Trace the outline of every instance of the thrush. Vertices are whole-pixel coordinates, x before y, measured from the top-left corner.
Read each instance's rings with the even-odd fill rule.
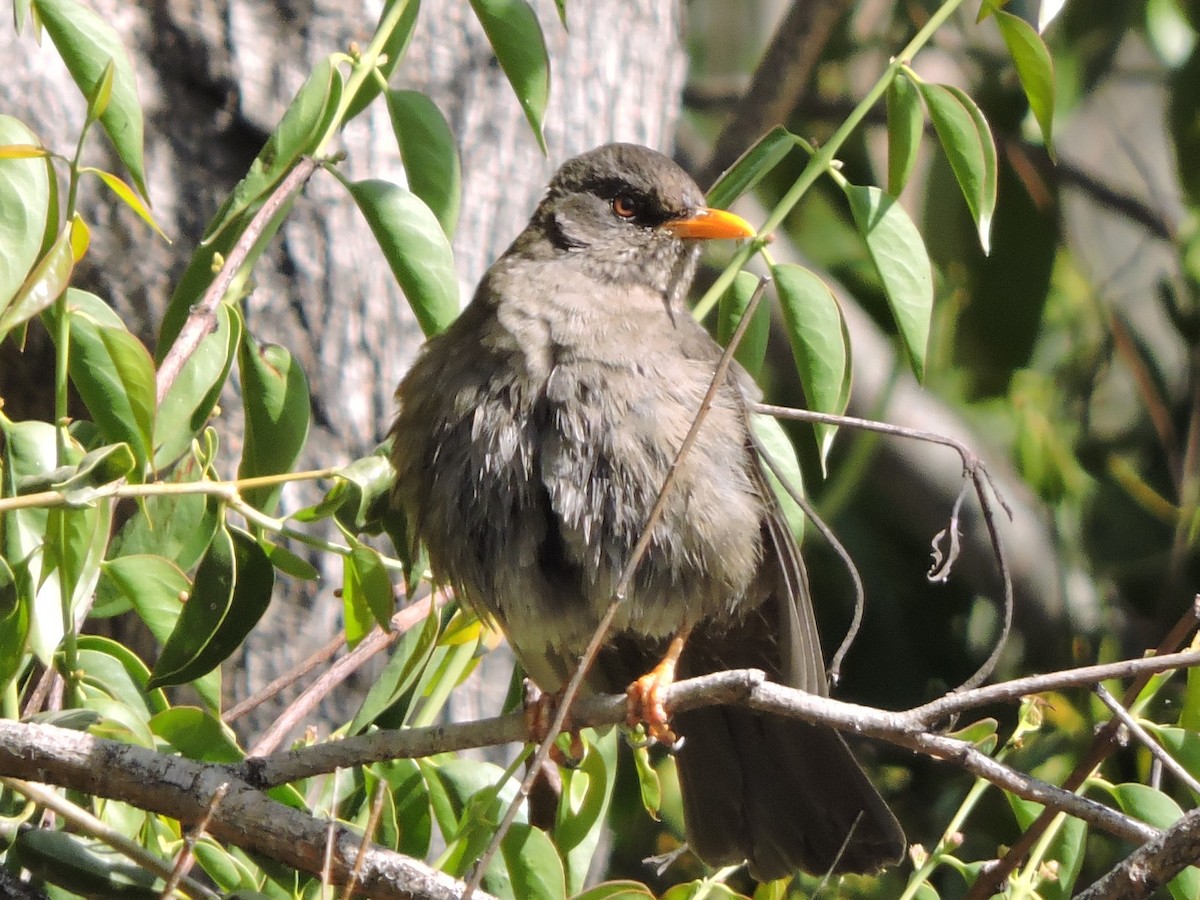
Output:
[[[610,144],[571,159],[555,175],[528,225],[484,276],[471,302],[447,331],[429,341],[396,391],[399,410],[393,429],[394,498],[406,514],[414,539],[424,542],[434,576],[502,629],[526,673],[543,691],[558,691],[570,677],[607,606],[710,383],[722,351],[685,307],[703,239],[749,237],[754,229],[731,213],[707,208],[695,182],[667,157],[638,145]],[[681,678],[734,668],[762,668],[771,679],[818,695],[828,693],[822,653],[800,552],[765,476],[751,436],[750,408],[760,394],[750,376],[734,363],[677,472],[647,549],[586,682],[591,689],[611,692],[630,686],[653,706],[659,684],[638,680],[665,658]],[[677,759],[688,843],[699,857],[713,867],[747,861],[752,876],[767,881],[796,871],[873,872],[899,859],[906,843],[899,825],[838,734],[832,729],[733,706],[715,706],[678,713],[669,726],[683,738]]]

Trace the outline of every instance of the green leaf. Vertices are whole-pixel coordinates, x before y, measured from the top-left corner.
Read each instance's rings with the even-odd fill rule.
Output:
[[[797,144],[797,138],[781,126],[777,125],[745,151],[717,180],[707,193],[707,202],[713,207],[726,208],[742,195],[756,186],[762,178],[784,159]]]
[[[888,193],[894,197],[900,197],[916,162],[924,129],[924,117],[918,91],[911,81],[901,71],[891,81],[886,96],[888,147]]]
[[[408,90],[391,90],[386,96],[388,110],[398,143],[410,190],[426,204],[437,218],[448,239],[453,237],[459,213],[461,188],[461,170],[454,137],[445,119],[434,102],[420,92]]]
[[[416,762],[410,759],[396,759],[373,764],[369,769],[385,780],[394,802],[398,840],[390,844],[396,851],[418,859],[423,859],[427,856],[430,845],[432,832],[432,818],[428,788]]]
[[[111,95],[100,118],[103,127],[141,194],[147,196],[143,155],[143,120],[132,64],[115,29],[96,13],[73,0],[34,0],[34,8],[81,93],[87,98],[95,96],[107,66],[113,66]]]
[[[239,235],[248,223],[253,212],[302,156],[313,151],[327,129],[341,97],[342,81],[340,74],[329,57],[317,63],[303,86],[299,89],[276,128],[242,178],[210,222],[201,241],[201,247],[211,247],[217,237],[232,223],[241,220],[236,230]],[[164,334],[172,340],[175,335],[166,331],[168,325],[163,321]],[[173,296],[172,307],[177,302]]]
[[[232,365],[242,330],[242,319],[236,308],[221,303],[216,310],[217,327],[201,341],[197,349],[186,362],[160,404],[154,426],[154,468],[160,471],[179,458],[190,446],[193,439],[205,426],[214,409]]]
[[[174,707],[157,714],[149,721],[152,733],[166,741],[171,748],[187,758],[210,763],[236,763],[244,759],[244,754],[228,726],[210,712],[196,707]]]
[[[71,238],[73,227],[68,227],[60,233],[49,250],[34,267],[16,293],[8,306],[0,311],[0,341],[11,330],[22,325],[54,303],[67,287],[75,264]]]
[[[737,274],[733,283],[719,301],[717,327],[718,342],[727,346],[759,284],[759,279],[750,273],[743,271]],[[770,329],[770,305],[760,300],[755,310],[753,318],[735,352],[735,359],[754,377],[758,376],[765,360]]]
[[[320,581],[320,572],[309,562],[281,545],[274,544],[259,535],[259,543],[274,567],[279,571],[298,579],[308,581]]]
[[[1189,667],[1186,674],[1186,687],[1183,700],[1183,706],[1180,714],[1179,725],[1186,730],[1193,732],[1200,732],[1200,667]]]
[[[189,598],[155,665],[150,687],[186,683],[213,670],[235,650],[267,609],[274,583],[274,570],[265,554],[254,539],[240,530],[220,528],[198,569]]]
[[[850,385],[850,349],[846,325],[839,305],[827,285],[811,271],[792,264],[781,264],[771,267],[787,332],[809,409],[822,413],[843,414],[848,401]],[[814,424],[823,468],[837,428],[831,425]]]
[[[654,894],[644,885],[635,881],[609,881],[598,884],[584,892],[575,895],[572,900],[653,900]]]
[[[351,537],[351,554],[343,556],[344,576],[343,593],[345,626],[347,643],[352,647],[368,633],[376,622],[386,631],[390,631],[390,619],[395,609],[395,603],[390,578],[377,551]]]
[[[1021,84],[1040,129],[1048,152],[1054,156],[1052,133],[1055,98],[1054,73],[1052,58],[1046,44],[1036,30],[1029,23],[1015,15],[999,10],[995,14],[996,21],[1009,52],[1013,59]]]
[[[151,715],[149,699],[146,693],[146,686],[149,673],[142,662],[130,651],[115,641],[95,635],[84,635],[79,638],[78,657],[78,672],[81,677],[81,684],[129,708],[145,723]],[[165,698],[159,693],[155,704],[165,709]]]
[[[1184,814],[1177,803],[1165,794],[1146,785],[1135,783],[1124,783],[1113,786],[1112,791],[1123,812],[1160,829],[1168,829]],[[1175,900],[1190,900],[1200,895],[1200,871],[1190,867],[1178,875],[1167,885]]]
[[[921,235],[898,201],[875,187],[847,185],[845,189],[855,223],[863,237],[884,287],[886,297],[896,323],[911,367],[918,380],[923,380],[934,298],[932,267]]]
[[[380,180],[368,180],[348,184],[349,189],[370,227],[426,336],[438,334],[457,316],[459,309],[459,294],[451,247],[436,217],[416,195],[393,183]]]
[[[81,312],[69,317],[70,348],[69,363],[71,379],[92,416],[104,440],[111,443],[125,442],[132,449],[138,464],[131,476],[136,483],[142,481],[152,459],[156,388],[153,360],[143,344],[124,328],[98,323]]]
[[[143,554],[132,554],[104,562],[100,591],[116,592],[127,598],[160,646],[167,642],[179,619],[183,606],[183,599],[191,591],[191,583],[181,569],[165,557]],[[213,672],[194,681],[192,685],[209,706],[215,709],[220,707],[220,683],[219,672]]]
[[[639,795],[645,812],[655,821],[659,821],[659,813],[662,802],[662,788],[660,776],[650,760],[648,746],[642,743],[633,747],[632,751],[639,788]]]
[[[90,598],[95,590],[112,517],[112,501],[105,500],[83,509],[54,508],[48,511],[40,574],[37,578],[37,595],[33,611],[30,645],[43,662],[48,662],[63,637],[63,597],[67,597],[72,623],[79,606]]]
[[[68,468],[64,478],[51,487],[65,494],[69,503],[79,505],[89,504],[93,498],[89,495],[98,487],[110,484],[131,474],[135,464],[135,458],[128,444],[123,443],[103,446],[87,453],[73,469]]]
[[[420,5],[419,0],[388,0],[384,4],[376,29],[376,33],[392,15],[397,6],[402,7],[398,20],[389,33],[381,54],[387,57],[377,65],[384,83],[388,82],[396,67],[406,52],[418,14]],[[343,121],[347,122],[360,114],[381,91],[380,79],[368,78],[360,87],[349,105]]]
[[[97,840],[40,828],[31,828],[18,831],[14,848],[21,863],[37,877],[80,896],[114,898],[125,900],[154,900],[160,896],[156,876],[129,861],[119,852]]]
[[[361,706],[347,730],[348,735],[358,734],[374,723],[390,708],[402,700],[411,689],[429,662],[438,640],[440,623],[437,613],[431,613],[421,626],[408,629],[393,646],[383,670],[372,683]]]
[[[101,117],[107,109],[110,103],[115,72],[115,65],[112,59],[109,59],[89,96],[87,114],[87,120],[90,124]]]
[[[109,559],[132,554],[150,554],[164,557],[183,571],[190,570],[202,557],[218,527],[220,504],[216,497],[182,493],[170,496],[153,496],[145,498],[114,541],[109,553]],[[177,467],[168,483],[181,484],[196,481],[200,476],[200,465],[189,458]]]
[[[49,214],[50,198],[50,179],[54,176],[49,160],[29,158],[0,158],[0,316],[21,287],[40,254]],[[35,145],[37,137],[18,120],[7,115],[0,115],[0,145],[21,144]]]
[[[513,89],[543,153],[547,152],[542,124],[550,89],[550,65],[543,34],[535,13],[526,0],[471,0],[471,5],[486,34],[495,54]]]
[[[765,452],[773,461],[775,465],[785,476],[788,483],[803,497],[805,493],[803,475],[794,446],[779,422],[770,416],[755,413],[750,419],[755,436]],[[807,522],[804,512],[768,466],[766,474],[779,503],[785,519],[799,542]]]
[[[1112,791],[1122,810],[1128,814],[1156,828],[1167,829],[1183,815],[1182,810],[1174,800],[1160,791],[1143,784],[1133,783],[1122,783],[1114,786]]]
[[[8,686],[21,672],[26,656],[26,646],[30,625],[30,604],[27,596],[20,591],[16,576],[6,560],[0,555],[0,692],[6,690]]]
[[[116,175],[100,169],[84,166],[79,169],[80,173],[86,173],[95,175],[125,204],[165,240],[169,240],[153,216],[148,207],[137,195],[132,188]]]
[[[990,230],[996,202],[997,180],[997,156],[990,129],[977,105],[960,88],[923,82],[919,87],[937,134],[977,226],[981,244],[986,255],[990,250]]]
[[[303,449],[308,433],[311,414],[311,401],[308,383],[303,370],[286,348],[275,344],[259,345],[246,330],[239,345],[239,368],[245,417],[245,436],[238,473],[240,479],[289,472]],[[243,489],[242,496],[248,503],[269,514],[274,514],[283,488],[280,484],[268,487]]]
[[[513,896],[522,900],[565,900],[566,894],[565,878],[561,861],[553,843],[543,830],[527,824],[514,824],[501,842],[501,856],[505,865]],[[485,887],[488,881],[485,877]]]
[[[585,754],[579,766],[561,770],[563,786],[553,836],[564,862],[568,892],[574,894],[581,890],[589,873],[600,839],[606,828],[608,812],[616,779],[619,732],[615,729],[609,729],[602,737],[590,732]]]
[[[390,495],[395,476],[386,445],[381,445],[368,456],[357,459],[338,470],[335,483],[319,503],[296,512],[292,517],[299,521],[309,522],[335,516],[341,525],[354,534],[364,533],[377,534],[397,524],[389,521],[399,515],[390,502]]]

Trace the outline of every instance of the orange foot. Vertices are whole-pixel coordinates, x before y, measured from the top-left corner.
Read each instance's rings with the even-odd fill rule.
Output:
[[[672,730],[664,702],[664,695],[674,680],[676,667],[688,634],[686,630],[673,637],[661,662],[650,671],[630,684],[627,689],[627,724],[632,728],[644,722],[649,737],[670,749],[676,749],[682,744],[679,736]]]
[[[523,709],[523,713],[529,742],[541,745],[549,734],[561,701],[561,692],[542,692],[527,680]],[[585,750],[584,744],[578,732],[572,725],[569,713],[563,724],[563,731],[570,735],[570,746],[567,752],[562,751],[556,743],[551,749],[550,757],[556,764],[575,769],[582,760]]]

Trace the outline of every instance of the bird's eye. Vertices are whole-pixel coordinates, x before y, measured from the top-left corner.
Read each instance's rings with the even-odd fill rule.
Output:
[[[612,200],[612,208],[614,213],[619,217],[627,219],[634,218],[640,211],[640,204],[636,199],[628,194],[619,194]]]

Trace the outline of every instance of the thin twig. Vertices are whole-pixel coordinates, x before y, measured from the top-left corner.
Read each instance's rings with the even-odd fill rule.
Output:
[[[1162,765],[1194,792],[1200,795],[1200,783],[1161,746],[1153,737],[1102,684],[1097,684],[1093,690],[1101,700],[1113,713]]]
[[[224,712],[221,718],[227,725],[247,714],[317,668],[329,662],[346,644],[345,632],[342,631],[324,646],[312,654],[299,665],[275,679],[253,694]]]
[[[361,848],[342,893],[342,900],[350,900],[361,873],[367,850],[370,845],[381,818],[384,800],[384,792],[387,786],[387,781],[381,777],[376,786],[368,819],[363,835]]]
[[[612,622],[625,599],[635,573],[649,547],[654,530],[665,509],[668,494],[676,479],[680,464],[692,447],[720,387],[724,384],[737,347],[743,337],[769,281],[765,276],[760,281],[716,367],[714,374],[690,427],[670,467],[615,589],[614,596],[597,625],[576,669],[564,689],[557,709],[548,731],[530,762],[526,773],[485,851],[476,862],[462,899],[467,900],[479,886],[490,861],[499,850],[501,842],[514,821],[548,757],[555,740],[563,728],[585,676],[606,638]]]
[[[247,756],[260,757],[273,752],[292,729],[310,713],[332,690],[375,655],[389,648],[410,628],[422,622],[447,601],[447,594],[442,591],[436,591],[427,597],[397,612],[391,619],[392,631],[385,633],[377,627],[368,633],[356,647],[338,660],[291,703],[278,717],[248,752]]]
[[[1019,866],[1053,821],[1056,812],[1049,809],[1043,811],[1009,848],[997,863],[982,872],[965,896],[964,900],[984,900],[992,895],[998,886]],[[1064,783],[1064,789],[1076,791],[1115,748],[1120,722],[1114,718],[1104,725],[1095,735],[1087,752]],[[1158,658],[1165,658],[1183,644],[1200,620],[1200,595],[1197,595],[1189,609],[1177,622],[1156,648],[1155,653]],[[1133,704],[1154,673],[1147,670],[1137,673],[1121,698],[1125,706]]]
[[[1016,702],[1029,695],[1075,688],[1089,688],[1102,681],[1127,678],[1137,681],[1161,672],[1200,665],[1200,651],[1186,651],[1040,674],[960,692],[954,692],[905,711],[885,711],[810,694],[780,685],[772,685],[769,694],[755,693],[767,680],[760,670],[731,670],[679,681],[666,690],[664,704],[669,713],[716,704],[748,704],[850,733],[863,733],[891,743],[896,735],[911,735],[934,728],[948,718],[980,707]],[[346,768],[397,758],[422,758],[440,753],[521,741],[528,735],[521,713],[469,722],[374,732],[245,760],[228,771],[260,790]],[[578,727],[602,727],[625,721],[626,699],[623,694],[583,696],[576,701],[571,718]]]
[[[833,657],[827,675],[830,684],[835,686],[839,682],[842,663],[858,635],[865,613],[865,589],[857,567],[848,551],[825,521],[820,517],[813,506],[784,473],[779,465],[768,453],[765,446],[755,435],[753,439],[759,455],[791,498],[800,508],[841,560],[851,579],[855,599],[852,618],[840,645]]]
[[[216,323],[215,313],[231,284],[269,223],[297,191],[301,189],[320,163],[310,157],[302,157],[273,190],[253,217],[226,257],[219,272],[198,303],[192,307],[184,324],[158,370],[156,378],[156,402],[160,404],[187,362]]]
[[[939,444],[954,449],[960,456],[965,476],[971,478],[987,529],[1002,583],[1002,627],[991,652],[984,662],[957,690],[969,690],[983,683],[991,674],[1002,653],[1011,630],[1015,602],[1012,579],[996,524],[992,496],[1011,519],[1011,510],[991,479],[981,459],[965,443],[949,436],[857,417],[829,414],[759,403],[755,411],[778,417],[866,430],[903,438]]]
[[[186,834],[182,848],[177,858],[169,879],[160,895],[160,900],[168,900],[178,885],[187,875],[192,863],[195,843],[203,836],[216,809],[228,792],[229,786],[228,782],[224,782],[213,792],[204,815]]]

